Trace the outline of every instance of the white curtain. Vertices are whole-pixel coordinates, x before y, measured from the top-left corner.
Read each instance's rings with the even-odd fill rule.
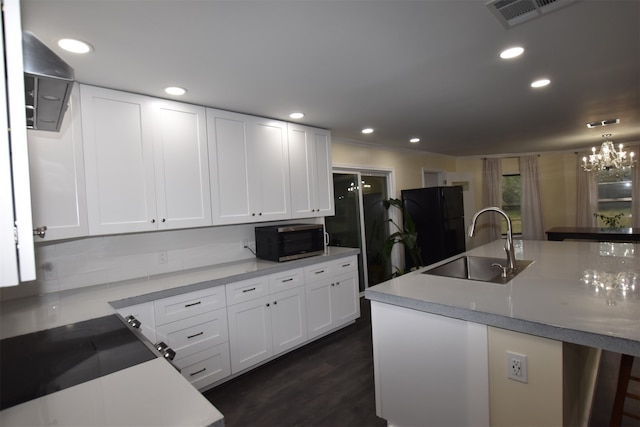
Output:
[[[640,228],[640,164],[636,163],[632,170],[632,227]],[[628,150],[634,152],[637,162],[640,157],[640,145],[638,145],[633,147],[629,147]]]
[[[585,172],[581,166],[583,154],[578,153],[576,165],[577,183],[577,196],[576,227],[596,227],[596,220],[593,214],[597,212],[597,181],[595,172]]]
[[[483,160],[483,207],[488,207],[492,206],[497,207],[502,207],[502,174],[501,159],[495,158],[488,158]],[[483,235],[485,241],[488,242],[501,238],[501,225],[502,217],[496,214],[484,214],[480,226],[484,230]]]
[[[538,155],[519,157],[519,165],[521,177],[521,206],[522,228],[522,238],[530,240],[545,240],[545,236],[542,217],[542,211],[538,167]]]

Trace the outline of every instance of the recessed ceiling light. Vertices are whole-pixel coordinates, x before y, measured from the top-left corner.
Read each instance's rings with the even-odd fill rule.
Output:
[[[300,119],[304,117],[305,116],[304,113],[298,112],[294,112],[289,115],[290,118],[295,119]]]
[[[420,138],[412,138],[408,141],[412,143],[416,143],[420,142]]]
[[[374,132],[374,129],[370,128],[364,128],[363,130],[362,128],[362,133],[365,134],[370,134]]]
[[[500,53],[500,57],[503,59],[510,59],[515,58],[519,56],[524,52],[524,48],[520,47],[513,47],[505,50]]]
[[[61,39],[58,42],[59,47],[69,52],[80,54],[84,54],[89,52],[93,50],[92,46],[85,42],[74,39],[67,38]]]
[[[587,127],[589,128],[593,128],[612,124],[616,124],[620,122],[620,120],[616,118],[617,119],[610,119],[599,121],[588,123],[587,122]]]
[[[183,95],[188,91],[185,89],[180,87],[170,86],[171,87],[167,87],[164,89],[167,94],[172,95],[179,96]]]
[[[531,83],[531,87],[534,88],[539,88],[544,87],[550,84],[550,80],[548,79],[539,79],[541,80],[537,80]]]

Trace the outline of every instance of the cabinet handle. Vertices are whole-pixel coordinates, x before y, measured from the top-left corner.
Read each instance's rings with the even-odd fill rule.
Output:
[[[271,305],[268,303],[266,303],[266,307],[269,307]]]
[[[261,216],[262,214],[262,212],[261,212],[257,215]]]
[[[293,280],[293,278],[289,278],[282,280],[282,283],[289,282]]]
[[[164,217],[161,221],[164,223],[165,221],[166,223],[166,219]]]
[[[191,304],[185,304],[185,308],[191,307],[197,305],[201,304],[201,301],[197,301],[199,302],[189,303]]]
[[[190,374],[190,376],[194,376],[203,372],[206,371],[206,368],[204,368],[200,370]]]
[[[317,271],[313,274],[320,274],[325,272],[325,270],[320,270],[318,271]]]
[[[334,287],[335,285],[335,283],[332,283],[331,286]]]
[[[254,287],[251,288],[242,290],[243,293],[254,291],[257,289]]]
[[[276,305],[277,305],[277,301],[274,301],[273,304]]]
[[[347,267],[351,265],[349,262],[348,264],[345,264],[341,266],[343,267]]]
[[[336,282],[336,286],[339,286],[340,284],[340,282]]]
[[[151,219],[151,223],[155,223],[157,221],[155,219]]]
[[[197,333],[193,335],[187,336],[187,339],[191,339],[204,334],[202,333],[204,332],[200,332],[198,333]]]

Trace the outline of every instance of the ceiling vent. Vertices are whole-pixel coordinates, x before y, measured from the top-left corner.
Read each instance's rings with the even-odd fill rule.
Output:
[[[486,5],[503,26],[507,29],[535,18],[573,3],[578,0],[494,0],[486,4]]]

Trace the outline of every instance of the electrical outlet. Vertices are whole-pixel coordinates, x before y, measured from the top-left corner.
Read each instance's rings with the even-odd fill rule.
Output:
[[[527,362],[527,357],[526,355],[510,352],[506,352],[507,366],[507,377],[514,380],[526,383],[528,383]]]
[[[159,253],[158,260],[159,264],[166,264],[168,261],[168,255],[166,250],[161,250]]]

